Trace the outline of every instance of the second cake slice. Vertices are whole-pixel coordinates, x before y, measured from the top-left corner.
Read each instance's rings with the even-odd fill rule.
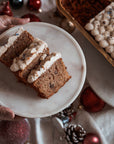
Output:
[[[39,64],[40,58],[44,53],[47,54],[49,53],[49,51],[47,43],[37,38],[35,38],[31,44],[19,55],[19,57],[14,58],[13,62],[10,68],[11,70],[11,71],[15,72],[16,75],[20,78],[22,78],[19,80],[26,82],[24,83],[28,83],[25,81],[27,81],[27,77],[30,72],[35,66]]]

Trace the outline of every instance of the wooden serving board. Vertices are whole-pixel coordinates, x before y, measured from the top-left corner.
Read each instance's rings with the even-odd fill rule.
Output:
[[[85,28],[81,26],[78,22],[65,8],[62,4],[62,1],[64,0],[56,0],[57,7],[60,12],[68,19],[75,25],[77,29],[79,29],[82,34],[86,37],[97,50],[105,57],[110,64],[114,67],[114,59],[112,59],[112,57],[101,47],[100,46],[97,42],[98,41],[94,41],[96,40],[92,37],[92,35],[88,33],[90,32],[88,32],[84,29]],[[114,1],[114,0],[111,0],[113,1]]]

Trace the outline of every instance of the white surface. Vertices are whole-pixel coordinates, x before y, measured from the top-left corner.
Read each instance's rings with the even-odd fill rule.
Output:
[[[112,106],[114,107],[114,69],[102,55],[102,54],[99,53],[87,40],[79,31],[75,31],[74,36],[80,45],[84,52],[86,58],[87,66],[87,78],[89,82],[89,83],[93,89],[98,95],[101,98],[107,103]]]
[[[106,102],[114,107],[114,69],[105,59],[95,48],[93,48],[89,50],[87,54],[88,60],[87,59],[88,66],[88,70],[87,77],[89,82],[91,86],[94,90],[99,96],[100,97]]]
[[[44,23],[30,23],[24,26],[25,29],[30,32],[33,36],[38,37],[43,40],[47,42],[51,52],[52,52],[56,51],[61,53],[66,66],[68,67],[68,71],[72,77],[57,93],[50,98],[48,99],[43,99],[37,96],[37,94],[35,91],[21,83],[19,83],[13,75],[4,65],[0,63],[0,100],[3,104],[3,105],[8,107],[10,108],[18,115],[26,117],[43,117],[51,115],[56,113],[68,106],[72,103],[79,94],[81,90],[85,80],[86,72],[86,68],[85,59],[81,49],[77,42],[67,33],[63,30],[53,25],[48,24]],[[19,26],[11,29],[2,34],[0,38],[1,39],[0,41],[3,42],[5,38],[16,32]]]
[[[114,117],[111,115],[114,114],[114,111],[110,109],[108,109],[99,113],[91,115],[87,112],[83,110],[79,110],[76,117],[71,123],[75,124],[75,125],[79,124],[85,129],[87,133],[93,133],[98,135],[100,139],[101,143],[99,144],[113,144],[114,140],[114,131],[113,129],[114,125],[113,120],[114,122]],[[37,136],[37,138],[35,138],[35,143],[40,144],[68,144],[65,138],[65,133],[63,128],[61,124],[61,121],[59,120],[57,125],[54,124],[57,122],[56,119],[46,118],[43,119],[36,119],[35,124]],[[110,129],[110,131],[106,131],[109,129]],[[110,124],[108,123],[106,122],[110,122]]]
[[[78,109],[75,119],[70,122],[76,125],[79,124],[85,129],[87,133],[93,133],[98,135],[100,139],[101,143],[99,144],[114,144],[114,115],[114,111],[111,107],[107,106],[105,106],[105,107],[102,111],[95,113],[89,113],[84,110],[80,110]],[[68,144],[68,143],[65,138],[65,134],[64,130],[63,125],[60,119],[56,118],[49,117],[47,118],[39,119],[35,119],[35,127],[37,127],[33,130],[36,132],[37,136],[37,137],[32,136],[34,137],[35,142],[33,141],[36,144]],[[79,103],[79,97],[74,103],[73,105],[77,107]]]

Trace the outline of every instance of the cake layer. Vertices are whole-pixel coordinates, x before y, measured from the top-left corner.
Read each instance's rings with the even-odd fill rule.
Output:
[[[16,72],[16,75],[20,78],[22,79],[20,80],[24,82],[27,83],[27,79],[29,74],[30,74],[31,70],[38,66],[40,62],[40,58],[41,58],[43,54],[48,55],[49,53],[49,49],[47,48],[48,49],[44,49],[42,53],[39,53],[35,59],[23,70],[18,72]]]
[[[47,43],[46,43],[41,40],[36,38],[29,46],[29,47],[24,50],[19,56],[19,57],[14,58],[13,63],[10,68],[11,70],[11,71],[15,72],[20,70],[24,70],[29,64],[31,64],[32,61],[35,60],[40,53],[43,53],[44,49],[47,49],[48,46]]]
[[[61,54],[59,53],[53,53],[45,57],[45,59],[41,61],[39,66],[35,69],[33,69],[28,77],[28,83],[32,83],[36,81],[39,77],[51,67],[54,63],[55,62],[59,59],[61,58]]]
[[[34,38],[33,38],[31,34],[26,31],[24,31],[21,27],[17,33],[8,39],[8,43],[4,46],[1,46],[0,49],[0,54],[1,58],[0,56],[0,61],[4,63],[9,67],[10,67],[13,61],[13,59],[21,54],[25,48],[29,46],[32,42]]]
[[[48,98],[58,91],[71,77],[70,75],[69,77],[69,75],[64,64],[62,60],[62,58],[60,58],[54,62],[49,69],[46,70],[32,85],[36,90],[37,91],[39,96],[43,98]]]
[[[19,57],[14,58],[13,62],[10,68],[11,70],[11,71],[15,72],[16,75],[20,78],[26,83],[26,82],[28,75],[30,72],[35,66],[36,65],[38,65],[41,57],[43,54],[47,54],[45,55],[49,54],[49,51],[47,43],[46,43],[41,40],[37,38],[35,38],[31,44],[30,43],[29,47],[24,50],[19,56]]]

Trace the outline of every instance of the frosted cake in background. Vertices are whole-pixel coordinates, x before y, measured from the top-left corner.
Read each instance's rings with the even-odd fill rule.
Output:
[[[104,48],[107,53],[112,57],[113,60],[114,58],[114,2],[113,2],[108,6],[101,12],[89,21],[90,22],[86,24],[85,29],[91,33],[91,34],[94,38],[99,44],[102,48]]]

